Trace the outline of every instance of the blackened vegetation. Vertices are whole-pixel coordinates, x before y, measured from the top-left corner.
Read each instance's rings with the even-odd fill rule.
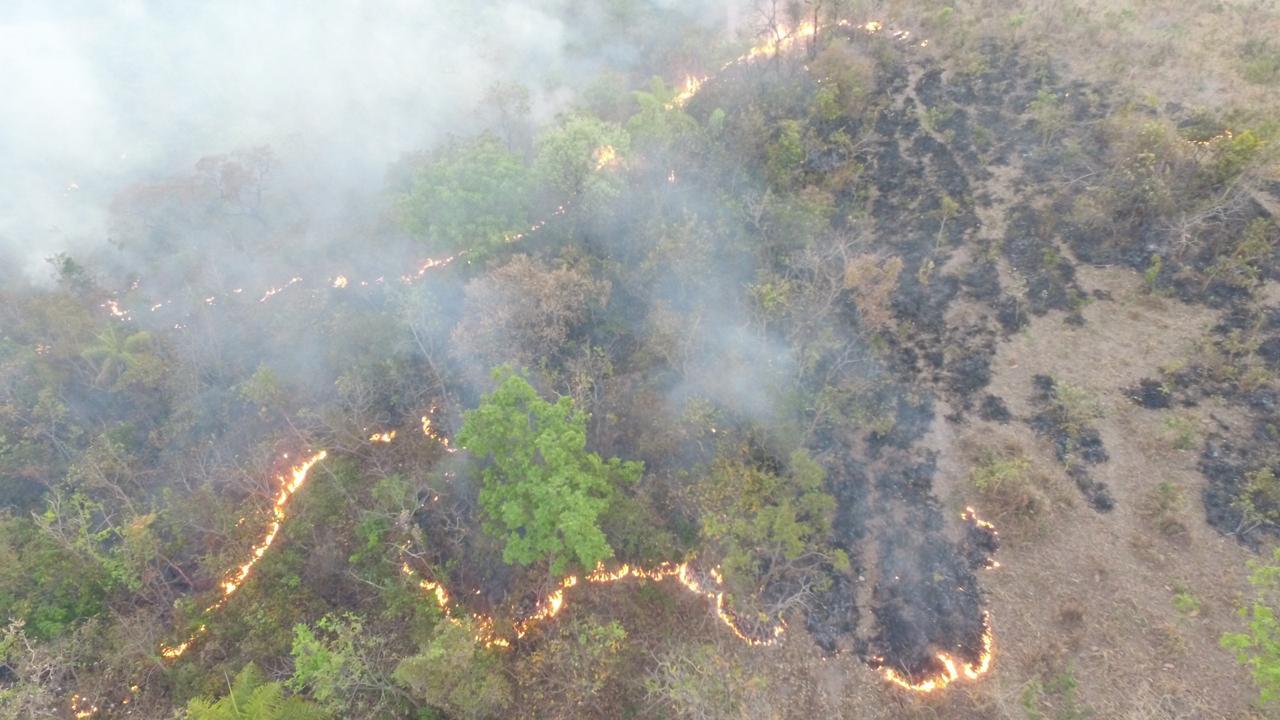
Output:
[[[860,653],[916,682],[943,671],[938,652],[972,664],[981,659],[984,616],[976,571],[992,566],[998,539],[992,529],[968,522],[958,543],[945,533],[949,523],[933,497],[934,457],[916,446],[936,418],[934,398],[943,397],[954,411],[944,421],[961,423],[970,411],[990,421],[1008,422],[1013,418],[1003,400],[981,392],[990,383],[992,358],[1001,339],[1026,324],[1030,315],[1061,309],[1077,316],[1084,296],[1048,228],[1036,217],[1020,183],[995,193],[988,189],[995,165],[1011,166],[1014,177],[1029,164],[1042,163],[1040,174],[1049,172],[1034,126],[1022,118],[1027,105],[1054,78],[1030,70],[1014,50],[991,44],[984,49],[985,69],[975,74],[949,72],[892,51],[882,53],[878,92],[884,103],[858,145],[863,189],[840,199],[850,205],[850,217],[865,213],[872,251],[902,259],[903,267],[891,302],[894,330],[878,334],[887,349],[881,354],[898,398],[886,404],[894,422],[867,435],[867,466],[844,472],[828,468],[832,478],[845,478],[830,488],[839,501],[836,533],[852,548],[857,580],[841,576],[816,601],[807,625],[818,643],[827,650],[843,646],[838,635],[857,625],[857,607],[838,599],[868,581],[872,625],[853,642]],[[1004,236],[982,240],[981,206],[1008,217]],[[1029,287],[1005,289],[998,266],[1002,256]],[[1087,458],[1105,457],[1095,432],[1085,437]],[[1105,488],[1088,489],[1096,508],[1111,507]],[[827,453],[853,452],[849,440],[842,436]]]
[[[984,420],[1002,423],[1007,423],[1012,419],[1012,415],[1003,399],[994,395],[988,394],[983,399],[979,409],[979,417]]]
[[[973,569],[967,559],[936,532],[923,532],[905,523],[897,523],[880,537],[880,578],[874,591],[873,612],[877,621],[877,631],[868,648],[874,657],[884,658],[884,664],[911,678],[922,678],[938,674],[944,669],[936,655],[945,652],[965,662],[976,664],[982,655],[982,636],[985,629],[981,595]],[[941,522],[937,509],[925,508],[913,519],[925,526]]]
[[[1148,409],[1162,409],[1170,407],[1170,396],[1169,389],[1161,382],[1151,379],[1142,379],[1138,385],[1126,391],[1129,398],[1138,404]]]
[[[832,524],[834,539],[833,545],[846,553],[854,562],[853,573],[835,572],[832,567],[830,587],[815,593],[806,616],[805,627],[819,647],[829,653],[851,650],[858,653],[865,653],[865,648],[855,639],[859,615],[855,594],[856,578],[865,572],[860,563],[860,546],[866,536],[868,481],[866,474],[849,451],[833,454],[833,465],[827,468],[827,490],[837,501],[837,512]],[[847,646],[851,639],[854,643],[853,647]]]
[[[1208,482],[1202,494],[1207,522],[1222,533],[1233,536],[1249,547],[1257,548],[1264,534],[1280,535],[1280,488],[1275,479],[1280,473],[1280,394],[1274,382],[1280,370],[1280,308],[1257,309],[1241,304],[1232,308],[1214,329],[1211,346],[1186,365],[1164,374],[1161,380],[1147,379],[1140,384],[1144,392],[1133,399],[1146,407],[1193,406],[1210,397],[1226,401],[1240,410],[1244,418],[1230,423],[1216,417],[1205,438],[1199,465]]]
[[[1063,464],[1091,507],[1100,512],[1105,512],[1114,508],[1114,501],[1105,484],[1091,477],[1087,466],[1107,462],[1109,458],[1097,429],[1086,424],[1085,419],[1065,401],[1055,380],[1047,376],[1037,375],[1033,380],[1035,388],[1034,400],[1041,409],[1028,422],[1035,431],[1053,442],[1057,459]]]
[[[994,555],[1000,546],[999,537],[996,529],[991,525],[980,522],[976,516],[969,516],[964,527],[964,536],[961,543],[961,548],[970,568],[975,570],[980,569],[995,567]]]

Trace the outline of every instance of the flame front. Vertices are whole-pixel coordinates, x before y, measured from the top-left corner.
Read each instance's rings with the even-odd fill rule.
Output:
[[[671,102],[666,105],[667,109],[672,109],[676,107],[681,107],[685,104],[700,90],[703,83],[710,78],[705,76],[700,78],[691,75],[687,75],[681,88],[677,93]]]
[[[274,501],[272,509],[272,518],[262,539],[251,549],[248,559],[222,581],[222,597],[207,608],[206,613],[221,608],[249,577],[253,569],[275,540],[286,516],[286,509],[290,500],[305,483],[311,468],[317,463],[327,457],[327,451],[321,450],[301,463],[292,467],[288,478],[282,476],[278,479],[283,483]],[[191,636],[181,643],[173,646],[163,646],[160,650],[162,657],[169,659],[180,657],[197,637],[205,632],[206,626],[202,625]]]
[[[607,584],[633,579],[660,581],[670,578],[676,578],[683,588],[710,601],[718,619],[739,639],[753,646],[773,645],[785,633],[785,623],[780,619],[760,638],[743,630],[733,612],[726,607],[726,598],[723,590],[708,588],[694,576],[688,563],[663,563],[650,569],[626,564],[610,571],[602,564],[581,578],[575,575],[566,576],[552,591],[548,592],[531,614],[513,624],[511,632],[516,639],[523,638],[536,625],[557,616],[565,606],[567,591],[582,584]],[[477,629],[475,639],[487,647],[509,647],[511,641],[495,632],[495,622],[492,617],[472,613],[471,617]],[[418,582],[420,588],[428,592],[444,615],[457,623],[457,612],[447,591],[439,582],[423,579]],[[723,578],[716,568],[709,573],[716,585],[723,585]],[[410,577],[418,577],[413,569],[404,561],[401,572]]]
[[[927,693],[942,689],[959,680],[975,681],[988,672],[993,662],[994,642],[989,613],[983,613],[982,649],[978,661],[974,663],[958,661],[947,653],[938,653],[936,657],[944,669],[937,674],[915,682],[891,667],[879,667],[883,677],[892,684],[912,692]]]

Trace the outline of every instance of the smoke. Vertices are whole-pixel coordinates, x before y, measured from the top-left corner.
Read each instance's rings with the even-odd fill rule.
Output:
[[[532,123],[545,122],[573,102],[574,92],[604,68],[627,70],[645,62],[645,50],[625,39],[609,44],[614,24],[653,20],[665,12],[681,12],[685,21],[723,22],[720,3],[640,3],[618,15],[568,2],[346,2],[339,0],[274,3],[71,2],[9,2],[0,12],[0,153],[7,165],[0,177],[0,195],[9,200],[0,218],[0,251],[30,273],[45,275],[42,259],[56,252],[100,248],[109,231],[107,208],[111,197],[130,184],[187,172],[202,156],[269,144],[281,160],[282,173],[316,211],[379,191],[388,164],[407,152],[431,147],[450,132],[474,132],[477,106],[495,81],[522,83],[531,89]]]

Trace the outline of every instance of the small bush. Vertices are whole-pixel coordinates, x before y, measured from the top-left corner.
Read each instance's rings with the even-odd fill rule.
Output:
[[[1066,383],[1058,382],[1054,388],[1054,403],[1058,412],[1062,430],[1073,439],[1078,439],[1084,432],[1093,420],[1103,417],[1104,413],[1100,405],[1094,396],[1082,388]]]
[[[1280,479],[1270,467],[1264,467],[1245,474],[1243,489],[1236,503],[1244,516],[1245,524],[1255,525],[1265,523],[1280,524]]]
[[[1201,601],[1187,589],[1182,587],[1175,587],[1175,593],[1173,599],[1173,607],[1181,614],[1187,616],[1192,616],[1199,615],[1201,608]]]
[[[1142,507],[1143,514],[1161,534],[1171,537],[1182,536],[1188,531],[1182,519],[1186,505],[1185,495],[1180,487],[1169,481],[1164,481],[1155,487],[1147,497]]]
[[[1180,415],[1173,415],[1165,418],[1164,425],[1166,435],[1174,449],[1182,451],[1195,449],[1199,443],[1201,432],[1201,425],[1192,417]]]
[[[1241,72],[1244,78],[1251,83],[1267,85],[1280,82],[1280,50],[1267,41],[1259,41],[1255,40],[1245,44],[1242,50],[1242,59]]]
[[[1239,615],[1249,623],[1245,633],[1225,633],[1221,639],[1221,645],[1226,649],[1235,651],[1238,662],[1249,667],[1258,690],[1260,703],[1267,704],[1280,700],[1280,623],[1276,616],[1276,608],[1280,599],[1280,548],[1273,553],[1271,566],[1253,562],[1249,565],[1253,571],[1249,579],[1257,594],[1251,605],[1241,608]]]
[[[971,481],[996,516],[1004,518],[1032,519],[1043,514],[1046,506],[1044,495],[1035,481],[1031,462],[1023,456],[990,452],[984,455],[971,472]]]

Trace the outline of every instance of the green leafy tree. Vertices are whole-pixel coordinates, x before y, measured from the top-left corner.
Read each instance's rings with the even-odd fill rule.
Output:
[[[386,643],[377,635],[369,631],[361,617],[350,613],[339,615],[327,615],[316,622],[314,628],[304,624],[295,625],[291,652],[294,663],[294,673],[287,684],[294,691],[308,690],[310,695],[326,709],[339,717],[383,717],[394,707],[401,696],[401,691],[381,669],[386,663]]]
[[[475,638],[475,631],[468,620],[438,624],[435,634],[419,653],[400,661],[392,677],[407,687],[414,698],[431,706],[443,710],[453,717],[475,720],[503,717],[512,700],[512,690],[494,650],[482,646]]]
[[[574,409],[571,398],[563,397],[553,404],[542,399],[525,379],[503,366],[493,372],[498,388],[483,399],[479,407],[467,412],[457,441],[483,464],[483,485],[478,498],[486,515],[485,530],[505,542],[504,561],[524,565],[547,559],[554,574],[560,574],[573,563],[587,570],[614,554],[600,526],[600,516],[608,508],[616,482],[635,482],[643,471],[640,462],[606,461],[585,449],[587,415]]]
[[[112,582],[108,570],[94,558],[56,541],[54,536],[43,530],[31,518],[0,518],[0,617],[21,619],[26,622],[31,635],[42,640],[60,636],[82,620],[101,613]]]
[[[717,459],[706,476],[694,489],[701,517],[703,540],[722,557],[723,574],[729,589],[739,595],[750,596],[780,579],[798,580],[801,586],[821,582],[824,562],[846,570],[849,562],[844,552],[830,546],[831,524],[836,504],[834,498],[822,490],[826,472],[803,450],[792,452],[786,472],[778,474],[747,460],[723,456]],[[768,615],[781,612],[789,600],[783,600],[781,606],[768,609]]]
[[[470,141],[451,143],[417,171],[408,192],[399,197],[397,204],[401,224],[408,230],[422,237],[432,250],[451,254],[465,249],[474,256],[486,254],[505,244],[510,236],[526,228],[530,221],[530,175],[524,163],[491,134],[484,134]]]
[[[776,139],[766,150],[766,168],[771,185],[780,188],[789,188],[800,178],[807,155],[804,140],[804,127],[799,121],[785,120],[780,123]]]
[[[626,128],[637,151],[645,154],[666,151],[679,151],[687,147],[695,138],[699,128],[696,121],[675,104],[676,90],[667,87],[661,77],[653,77],[648,91],[635,91],[634,98],[641,109],[627,120]]]
[[[147,383],[157,380],[159,374],[158,359],[151,353],[152,341],[150,334],[144,331],[125,333],[112,324],[98,336],[95,343],[83,351],[82,356],[91,362],[97,372],[94,383],[106,387],[117,387],[135,381]]]
[[[1280,547],[1273,552],[1273,564],[1249,563],[1253,571],[1249,579],[1257,592],[1257,597],[1249,606],[1241,608],[1240,615],[1248,624],[1246,632],[1224,634],[1221,639],[1222,647],[1235,652],[1238,662],[1249,667],[1259,691],[1259,700],[1266,705],[1280,700],[1280,621],[1277,617],[1276,607],[1280,607]]]
[[[603,121],[589,115],[570,115],[557,127],[549,132],[538,141],[534,169],[538,181],[553,191],[556,203],[568,200],[589,206],[620,194],[623,182],[622,177],[613,169],[625,156],[630,146],[630,135],[617,124]]]
[[[187,704],[187,716],[189,720],[325,720],[331,716],[320,707],[300,697],[286,695],[284,684],[280,682],[267,682],[256,666],[251,663],[246,665],[229,685],[227,695],[216,700],[205,698],[195,698]]]

